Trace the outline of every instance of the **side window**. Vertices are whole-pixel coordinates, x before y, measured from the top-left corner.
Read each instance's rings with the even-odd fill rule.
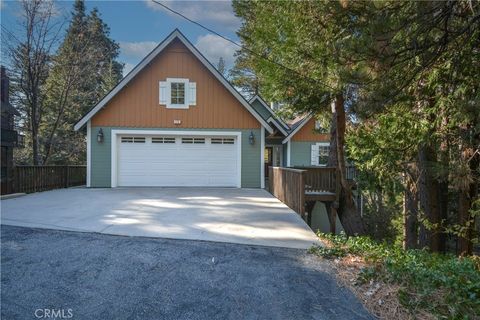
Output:
[[[196,83],[192,82],[188,79],[178,78],[167,78],[166,81],[159,81],[159,104],[164,105],[168,108],[177,109],[187,109],[191,106],[196,106]]]
[[[311,165],[314,166],[326,166],[328,162],[329,152],[330,148],[329,143],[317,143],[311,146]]]
[[[329,155],[329,151],[330,149],[329,145],[321,145],[319,146],[318,165],[321,166],[326,166],[328,162]]]

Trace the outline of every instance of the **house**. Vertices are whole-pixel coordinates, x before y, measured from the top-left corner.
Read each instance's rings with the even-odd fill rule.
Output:
[[[18,146],[18,141],[20,137],[15,129],[14,122],[14,117],[20,115],[16,109],[10,104],[9,95],[9,79],[6,73],[6,68],[1,65],[0,70],[1,77],[0,92],[1,127],[1,175],[0,179],[1,183],[1,194],[7,194],[12,193],[13,187],[13,149]]]
[[[291,126],[280,119],[259,96],[248,102],[207,60],[186,38],[180,31],[175,30],[139,63],[123,80],[81,119],[75,124],[75,130],[87,129],[87,185],[91,187],[142,186],[212,186],[254,188],[263,188],[265,184],[266,165],[291,166],[322,165],[323,161],[316,150],[322,150],[328,143],[328,136],[314,131],[315,119],[311,116],[304,117]]]
[[[265,142],[265,167],[272,166],[300,167],[319,166],[326,166],[328,158],[330,141],[330,135],[325,132],[313,115],[299,116],[288,124],[275,115],[275,114],[265,101],[260,96],[255,96],[249,101],[253,108],[270,124],[274,127],[274,134],[266,135]]]

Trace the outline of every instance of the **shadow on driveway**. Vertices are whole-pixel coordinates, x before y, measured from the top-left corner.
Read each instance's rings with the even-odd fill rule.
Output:
[[[107,189],[85,188],[63,189],[36,193],[14,199],[2,200],[2,209],[1,224],[22,227],[55,229],[73,231],[93,232],[116,235],[155,237],[190,240],[198,240],[307,249],[320,241],[299,215],[263,189],[223,188],[193,188],[119,188]]]
[[[337,285],[327,265],[320,259],[307,253],[303,250],[198,241],[157,239],[119,236],[6,226],[1,226],[2,287],[1,319],[35,319],[34,313],[36,309],[71,309],[74,319],[271,319],[372,319],[349,291]]]

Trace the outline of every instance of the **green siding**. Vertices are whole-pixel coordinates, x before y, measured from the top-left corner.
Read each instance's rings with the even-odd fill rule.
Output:
[[[243,188],[260,188],[261,184],[260,179],[260,156],[261,148],[260,133],[261,135],[260,129],[253,129],[251,130],[241,130],[242,134],[242,145],[241,147],[242,151],[241,180],[241,184]],[[255,141],[254,145],[250,145],[249,138],[250,132],[253,132],[255,136]],[[234,131],[240,131],[238,130],[231,130]]]
[[[251,105],[255,110],[265,121],[271,117],[271,113],[266,109],[258,99],[256,99]]]
[[[313,142],[295,141],[290,141],[291,146],[290,153],[290,166],[311,166],[311,146],[318,142],[311,141]]]
[[[91,142],[91,187],[111,187],[111,130],[117,129],[122,130],[148,130],[195,131],[229,131],[242,133],[242,144],[241,148],[242,152],[241,159],[241,186],[245,188],[260,188],[260,129],[187,129],[147,128],[102,127],[104,135],[104,143],[98,143],[96,139],[99,127],[92,127]],[[249,145],[249,137],[251,131],[255,136],[255,145]]]
[[[103,132],[104,136],[104,143],[97,143],[97,136],[99,128],[95,127],[91,127],[91,187],[111,187],[111,128],[102,127]]]

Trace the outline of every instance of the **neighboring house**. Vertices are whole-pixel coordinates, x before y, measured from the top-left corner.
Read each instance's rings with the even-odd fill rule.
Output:
[[[18,146],[18,139],[20,137],[15,129],[14,122],[14,117],[20,115],[16,109],[9,103],[9,79],[6,73],[5,67],[1,65],[0,72],[1,77],[0,84],[1,129],[1,193],[2,194],[8,194],[12,192],[13,186],[13,148]]]
[[[293,129],[276,116],[266,104],[258,97],[249,103],[241,95],[186,38],[180,31],[175,30],[150,53],[108,94],[81,119],[75,124],[75,130],[87,129],[87,185],[91,187],[142,186],[210,186],[260,188],[265,186],[265,163],[271,161],[273,165],[310,165],[318,162],[304,160],[314,158],[306,153],[304,144],[309,143],[309,147],[321,141],[328,141],[328,137],[310,132],[316,121],[311,117],[307,117]]]

